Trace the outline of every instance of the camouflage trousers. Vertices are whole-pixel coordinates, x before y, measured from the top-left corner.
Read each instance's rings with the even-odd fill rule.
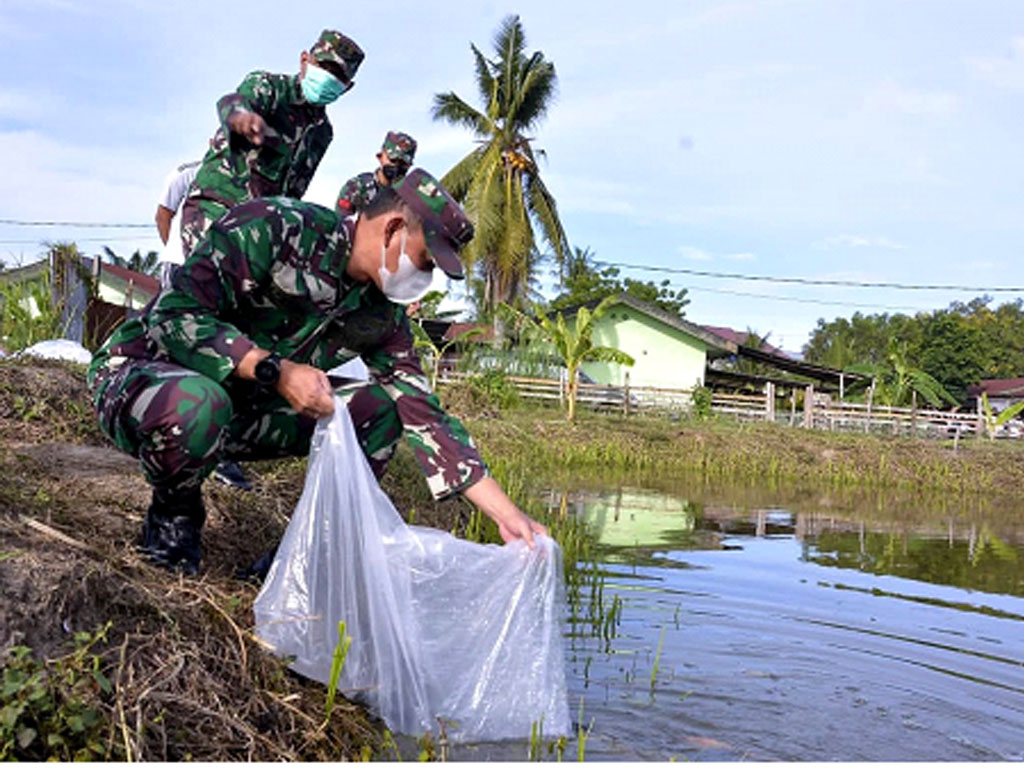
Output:
[[[139,459],[147,481],[155,487],[174,490],[198,487],[222,459],[253,460],[308,455],[316,421],[295,412],[283,397],[240,381],[231,383],[229,388],[178,364],[158,361],[128,360],[114,371],[101,370],[93,383],[93,400],[102,430],[119,449]],[[349,410],[360,443],[375,475],[381,478],[404,430],[394,404],[379,385],[362,381],[330,377],[334,390]]]
[[[180,214],[181,218],[180,224],[182,243],[182,252],[185,258],[189,256],[198,242],[209,229],[211,225],[228,211],[229,207],[221,203],[206,198],[188,197],[182,206]]]

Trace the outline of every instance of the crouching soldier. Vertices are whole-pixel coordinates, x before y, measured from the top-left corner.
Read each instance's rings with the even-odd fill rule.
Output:
[[[342,187],[336,201],[338,212],[342,215],[349,215],[360,210],[370,203],[381,188],[388,186],[404,177],[413,163],[417,144],[411,136],[402,132],[389,131],[386,135],[380,151],[376,155],[379,165],[374,171],[362,173],[348,180]]]
[[[430,174],[414,168],[403,180],[381,190],[363,212],[345,219],[327,208],[289,198],[263,198],[240,204],[211,226],[151,309],[117,329],[95,356],[87,377],[102,430],[120,449],[137,457],[154,494],[142,530],[142,551],[157,564],[193,573],[199,571],[204,511],[200,485],[223,457],[249,461],[308,453],[316,421],[332,413],[337,395],[349,410],[366,457],[379,479],[404,432],[436,498],[460,492],[496,522],[505,541],[523,538],[529,543],[546,529],[519,510],[494,481],[462,424],[444,411],[420,368],[404,307],[429,291],[435,266],[456,279],[464,275],[457,251],[472,238],[472,226],[459,206]],[[372,374],[369,382],[331,381],[324,372],[359,354]]]

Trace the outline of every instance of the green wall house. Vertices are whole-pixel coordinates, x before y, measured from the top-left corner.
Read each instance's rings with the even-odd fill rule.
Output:
[[[585,362],[580,369],[596,383],[623,387],[627,370],[630,386],[640,386],[685,389],[703,385],[707,359],[736,353],[736,345],[656,306],[625,295],[620,295],[594,324],[594,345],[614,347],[632,356],[636,363],[628,368],[612,363]],[[567,319],[576,313],[571,310],[563,313]]]

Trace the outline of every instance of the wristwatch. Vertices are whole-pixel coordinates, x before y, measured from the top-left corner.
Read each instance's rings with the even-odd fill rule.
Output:
[[[280,378],[281,368],[281,357],[275,353],[272,353],[258,362],[255,366],[254,373],[256,380],[262,387],[270,389],[275,388]]]

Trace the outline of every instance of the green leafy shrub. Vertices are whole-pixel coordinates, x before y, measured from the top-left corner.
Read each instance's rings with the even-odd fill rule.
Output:
[[[9,649],[3,661],[0,694],[0,761],[57,761],[110,759],[107,736],[109,727],[101,699],[112,692],[111,683],[102,671],[102,657],[93,652],[95,644],[106,641],[109,624],[95,633],[80,632],[75,635],[75,651],[54,661],[37,661],[29,647],[16,646]]]
[[[503,372],[493,370],[471,376],[468,380],[469,387],[490,406],[502,410],[509,410],[519,405],[520,397],[518,392],[514,385]]]
[[[700,420],[705,420],[710,418],[712,414],[712,393],[711,389],[705,386],[699,386],[694,389],[692,394],[693,408],[692,412],[694,417]]]

